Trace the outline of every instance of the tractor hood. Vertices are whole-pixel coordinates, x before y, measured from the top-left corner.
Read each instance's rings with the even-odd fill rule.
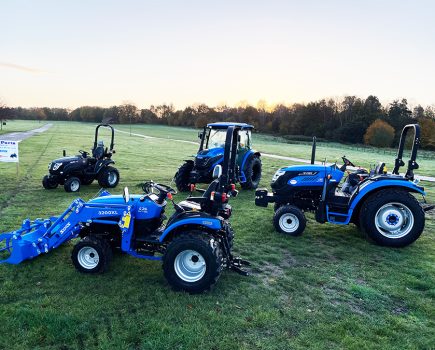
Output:
[[[224,153],[224,148],[218,147],[219,148],[205,149],[203,150],[198,152],[197,156],[196,156],[198,159],[211,158],[223,155]]]
[[[274,190],[281,189],[288,185],[293,186],[314,187],[323,186],[324,181],[326,176],[330,174],[332,176],[331,181],[340,182],[343,176],[343,172],[335,165],[330,166],[318,165],[296,165],[294,166],[289,166],[281,168],[275,173],[272,179],[271,185]]]
[[[63,169],[67,164],[70,164],[77,163],[83,159],[81,156],[71,156],[69,157],[64,157],[57,159],[53,160],[48,166],[48,169],[51,174],[53,174],[57,173]]]

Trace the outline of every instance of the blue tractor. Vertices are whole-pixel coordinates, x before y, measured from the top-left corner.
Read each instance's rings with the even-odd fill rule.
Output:
[[[231,179],[234,183],[239,182],[243,189],[257,189],[261,178],[262,165],[259,152],[252,150],[252,132],[253,126],[245,123],[235,123],[219,122],[207,124],[198,135],[200,142],[199,149],[194,160],[185,160],[176,173],[174,179],[178,191],[183,192],[191,190],[191,186],[200,183],[210,183],[212,180],[212,174],[215,166],[222,163],[224,156],[224,148],[227,128],[234,126],[240,128],[237,153],[237,158],[234,171],[233,171],[235,178]]]
[[[424,188],[418,185],[418,180],[414,179],[414,170],[419,168],[416,162],[418,147],[420,143],[420,127],[416,124],[406,125],[402,132],[394,168],[392,174],[387,174],[384,168],[385,164],[381,163],[369,174],[364,173],[356,177],[361,179],[352,187],[346,182],[344,192],[339,186],[348,166],[354,166],[349,160],[343,157],[344,164],[340,167],[336,164],[330,165],[314,165],[315,144],[313,144],[312,165],[300,165],[284,167],[278,170],[274,175],[271,182],[272,192],[260,188],[256,192],[255,205],[267,207],[268,203],[275,203],[275,208],[273,221],[276,231],[295,236],[302,234],[306,226],[306,219],[304,213],[309,211],[314,212],[316,221],[320,223],[328,222],[333,224],[346,225],[353,222],[378,244],[393,247],[402,247],[410,244],[419,238],[424,229],[425,223],[425,210],[430,210],[434,206],[427,206],[418,202],[413,194],[419,194],[425,196]],[[406,136],[409,130],[414,130],[413,146],[406,173],[400,176],[399,169],[406,164],[402,159]]]
[[[0,263],[16,264],[49,251],[76,237],[81,238],[75,245],[72,252],[72,262],[78,271],[89,274],[105,272],[112,257],[112,249],[118,249],[136,258],[162,261],[164,274],[170,285],[176,290],[182,290],[192,293],[198,293],[208,290],[215,284],[224,268],[228,268],[243,274],[248,274],[241,267],[250,263],[233,256],[231,252],[234,236],[229,220],[231,213],[231,207],[228,203],[229,197],[237,195],[236,187],[229,182],[231,175],[230,167],[235,161],[239,128],[233,126],[226,129],[226,143],[222,165],[215,166],[214,179],[201,197],[191,197],[177,204],[173,200],[172,195],[176,193],[171,187],[149,181],[143,185],[144,194],[130,195],[127,187],[122,195],[111,195],[107,192],[103,192],[97,197],[87,202],[77,198],[61,216],[47,219],[25,220],[21,228],[16,231],[0,234]],[[171,201],[175,210],[165,225],[165,212],[167,201]]]

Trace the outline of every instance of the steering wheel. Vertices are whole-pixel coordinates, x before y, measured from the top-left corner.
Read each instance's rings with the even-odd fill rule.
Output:
[[[79,153],[85,158],[87,158],[88,154],[88,152],[81,150],[79,150]]]
[[[342,159],[344,163],[346,166],[350,166],[355,167],[355,165],[349,160],[344,156],[343,155]]]
[[[143,191],[146,193],[153,193],[152,189],[155,188],[160,192],[175,194],[177,194],[177,191],[171,187],[166,185],[155,183],[152,181],[146,181],[142,186]]]

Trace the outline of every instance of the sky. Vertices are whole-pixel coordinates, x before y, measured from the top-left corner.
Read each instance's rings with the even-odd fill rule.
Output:
[[[107,106],[130,102],[141,108],[164,103],[173,103],[178,109],[192,104],[205,103],[211,106],[247,103],[255,105],[262,99],[269,104],[305,102],[326,98],[339,98],[349,94],[364,97],[374,93],[384,104],[399,98],[407,98],[411,104],[435,105],[435,1],[371,0],[358,1],[318,0],[264,0],[174,1],[122,0],[76,0],[72,1],[46,0],[1,0],[0,5],[0,101],[10,106],[34,107],[39,106],[75,108],[82,105]]]

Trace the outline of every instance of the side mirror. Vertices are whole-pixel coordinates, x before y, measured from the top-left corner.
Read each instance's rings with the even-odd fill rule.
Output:
[[[198,132],[198,138],[201,139],[203,138],[203,132]]]
[[[213,170],[213,179],[218,179],[222,174],[222,166],[220,165],[216,165]]]
[[[126,187],[124,188],[123,197],[125,202],[128,203],[130,201],[130,197],[128,187]]]

